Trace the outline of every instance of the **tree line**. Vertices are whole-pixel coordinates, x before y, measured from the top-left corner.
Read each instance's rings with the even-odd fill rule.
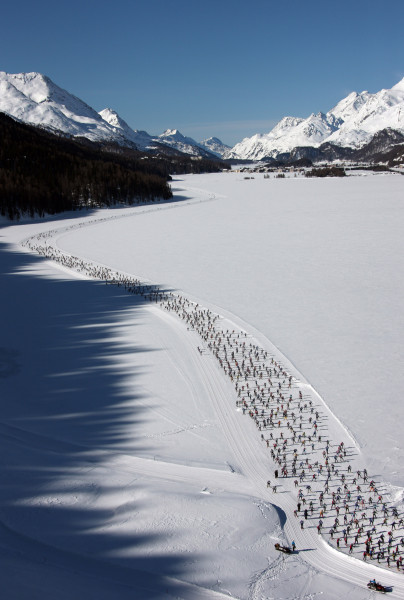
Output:
[[[311,170],[306,172],[305,175],[307,177],[344,177],[346,174],[344,169],[339,167],[333,166],[328,166],[321,168],[314,168]]]
[[[173,197],[169,182],[171,173],[182,173],[221,170],[216,161],[194,160],[187,156],[154,156],[132,149],[106,143],[96,143],[83,139],[78,140],[51,133],[43,129],[20,123],[0,112],[0,215],[16,220],[23,215],[36,216],[53,215],[60,212],[120,204],[130,205],[141,202],[150,202]]]

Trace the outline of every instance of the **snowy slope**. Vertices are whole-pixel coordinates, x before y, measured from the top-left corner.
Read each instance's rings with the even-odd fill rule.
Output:
[[[340,146],[356,148],[361,147],[370,141],[374,134],[384,129],[389,128],[404,132],[404,79],[388,90],[382,90],[374,94],[365,91],[359,94],[355,92],[351,93],[326,114],[322,113],[314,114],[305,119],[290,117],[283,118],[268,134],[256,135],[245,139],[225,154],[225,158],[239,158],[256,160],[266,157],[275,157],[282,152],[290,152],[294,147],[305,146],[317,147],[326,142],[330,142]]]
[[[158,136],[157,140],[161,143],[169,146],[181,152],[197,157],[214,158],[215,156],[211,151],[207,150],[199,144],[194,139],[185,136],[176,129],[168,129]]]
[[[126,145],[130,143],[119,127],[113,127],[94,110],[81,100],[56,85],[47,77],[39,73],[28,73],[10,74],[0,71],[0,110],[23,122],[43,127],[47,129],[61,131],[71,136],[82,136],[94,141],[107,140]]]
[[[230,150],[230,147],[222,142],[221,140],[216,137],[211,137],[199,143],[200,147],[201,146],[210,152],[221,158],[222,158],[225,153]]]
[[[327,141],[334,143],[341,146],[360,147],[367,143],[375,133],[384,129],[389,128],[404,132],[404,79],[389,90],[382,90],[374,94],[370,94],[367,92],[362,92],[353,103],[351,109],[346,111],[344,115],[344,121],[339,130],[332,134]],[[338,104],[335,111],[338,115]]]
[[[339,120],[332,115],[326,115],[322,113],[312,114],[306,119],[302,119],[291,117],[286,117],[279,122],[269,134],[263,135],[258,135],[245,139],[234,147],[225,157],[235,158],[237,154],[240,158],[260,159],[266,156],[275,156],[280,153],[285,152],[289,152],[294,148],[298,146],[317,146],[324,142],[337,128],[339,124]]]
[[[98,113],[84,102],[56,85],[47,77],[37,72],[12,74],[0,71],[0,110],[21,121],[73,136],[85,137],[94,141],[109,141],[146,150],[163,145],[196,157],[242,158],[256,160],[266,157],[276,157],[279,153],[289,152],[299,146],[317,147],[326,141],[345,147],[358,148],[369,142],[374,134],[386,128],[394,129],[404,133],[404,79],[391,88],[372,94],[368,92],[351,93],[327,113],[312,114],[307,118],[285,117],[268,134],[257,134],[240,142],[230,149],[215,137],[199,143],[183,135],[176,129],[169,129],[156,138],[143,131],[134,130],[110,107]]]
[[[48,77],[36,72],[29,73],[9,74],[5,72],[0,72],[0,111],[5,113],[23,122],[75,137],[84,137],[94,141],[107,141],[117,143],[124,146],[135,147],[141,150],[150,150],[157,149],[164,150],[164,146],[198,157],[215,158],[217,154],[197,143],[195,140],[186,137],[176,130],[168,130],[159,136],[151,136],[146,131],[134,130],[111,108],[106,108],[98,113],[81,100],[55,84]]]
[[[99,112],[99,114],[103,120],[112,126],[116,130],[121,131],[123,136],[129,141],[134,143],[138,149],[145,150],[156,148],[156,143],[154,142],[154,138],[145,131],[138,130],[134,130],[119,116],[117,112],[109,108],[107,108]]]

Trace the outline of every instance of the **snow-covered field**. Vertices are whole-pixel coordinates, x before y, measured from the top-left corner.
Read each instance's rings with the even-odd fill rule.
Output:
[[[293,396],[301,389],[319,410],[322,433],[337,445],[343,440],[355,470],[366,468],[388,501],[402,511],[404,445],[401,432],[404,334],[402,300],[404,291],[403,176],[371,175],[340,180],[262,179],[245,180],[241,173],[178,177],[173,186],[178,202],[119,210],[104,210],[85,217],[4,227],[0,232],[2,335],[0,351],[1,450],[2,470],[0,540],[2,586],[7,598],[216,598],[228,596],[245,599],[294,598],[369,598],[365,585],[371,575],[394,587],[391,596],[404,599],[404,574],[375,568],[330,547],[328,531],[319,538],[314,522],[303,530],[293,515],[297,493],[291,479],[282,479],[276,496],[265,484],[276,468],[253,420],[236,407],[237,393],[201,337],[172,311],[125,291],[41,258],[21,247],[23,240],[52,229],[61,231],[34,241],[168,289],[221,316],[220,328],[246,333],[248,342],[267,352],[293,377]],[[274,542],[289,543],[295,538],[299,553],[285,559],[274,550]]]

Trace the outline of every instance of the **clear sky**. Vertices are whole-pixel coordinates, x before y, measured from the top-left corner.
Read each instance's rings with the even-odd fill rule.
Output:
[[[199,141],[209,136],[217,136],[230,145],[256,133],[267,133],[279,119],[287,115],[306,117],[312,112],[326,112],[351,91],[375,91],[391,87],[404,77],[404,0],[341,0],[334,2],[327,0],[146,0],[69,0],[21,0],[4,3],[1,10],[0,69],[10,73],[36,71],[47,75],[61,87],[76,95],[98,111],[106,107],[114,108],[133,128],[157,134],[168,128],[175,128]]]

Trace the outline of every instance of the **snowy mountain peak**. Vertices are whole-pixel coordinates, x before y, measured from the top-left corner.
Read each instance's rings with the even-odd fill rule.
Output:
[[[304,119],[296,117],[286,116],[281,119],[275,126],[270,133],[276,134],[277,133],[296,126],[300,124]]]
[[[116,111],[111,108],[105,108],[98,113],[108,124],[123,130],[127,134],[130,136],[134,133],[134,130],[120,117]]]
[[[0,111],[5,113],[18,120],[36,126],[40,126],[51,131],[57,131],[72,137],[83,137],[96,142],[110,142],[142,150],[155,150],[164,151],[164,147],[170,147],[193,156],[215,159],[215,154],[190,138],[184,136],[176,129],[168,129],[158,137],[151,136],[145,131],[134,130],[111,108],[106,108],[99,113],[75,96],[58,86],[49,77],[37,72],[10,74],[0,70]]]
[[[159,138],[170,138],[173,140],[182,141],[186,139],[190,139],[192,138],[187,138],[177,129],[167,129],[161,134],[160,134]]]
[[[275,157],[282,153],[289,152],[300,146],[317,147],[326,142],[345,147],[358,148],[368,143],[376,133],[388,128],[404,133],[404,78],[390,89],[383,89],[374,94],[364,91],[360,93],[352,92],[327,113],[313,113],[305,119],[292,117],[285,117],[266,135],[257,134],[244,140],[232,148],[224,157],[258,160],[267,157]]]
[[[332,109],[326,114],[333,115],[338,118],[342,119],[344,121],[356,112],[360,110],[361,106],[369,99],[370,95],[367,91],[364,91],[359,94],[356,92],[351,93],[343,99]]]
[[[58,130],[72,136],[83,136],[94,141],[105,139],[119,143],[125,143],[121,133],[107,124],[97,112],[82,101],[53,83],[48,77],[38,73],[29,73],[9,74],[5,72],[0,72],[0,110],[23,122],[44,127],[50,130]]]
[[[202,141],[199,145],[215,155],[221,158],[224,154],[230,150],[230,147],[225,144],[219,139],[215,137],[211,137]]]
[[[219,139],[216,137],[211,137],[200,143],[205,143],[209,142],[219,144],[223,144],[223,142]]]
[[[110,124],[116,127],[119,127],[123,124],[127,125],[126,124],[119,116],[117,112],[110,108],[106,108],[99,112],[99,113],[102,118]]]
[[[395,91],[404,92],[404,76],[400,81],[391,88],[392,91]]]
[[[210,150],[205,148],[202,144],[198,144],[194,139],[184,136],[178,129],[168,129],[158,136],[158,141],[184,153],[189,154],[192,156],[197,156],[207,158],[213,158],[217,155]]]
[[[28,99],[37,104],[48,103],[52,102],[64,105],[67,107],[74,105],[74,109],[80,107],[84,113],[90,111],[92,115],[95,113],[88,105],[71,94],[59,87],[49,78],[41,73],[33,72],[27,73],[9,74],[5,72],[0,72],[0,82],[8,83],[21,93]]]
[[[133,130],[119,115],[116,111],[110,108],[102,109],[99,114],[106,122],[124,135],[131,143],[135,144],[138,149],[146,150],[154,147],[154,139],[145,131],[141,131]]]
[[[47,99],[49,91],[51,90],[52,84],[51,80],[46,76],[36,72],[9,74],[3,71],[0,74],[1,80],[6,80],[11,84],[15,86],[19,91],[23,90],[25,95],[32,98],[35,102],[40,102]]]
[[[58,86],[45,76],[35,72],[29,73],[9,74],[5,72],[0,72],[0,110],[21,121],[34,125],[39,125],[52,131],[60,131],[70,136],[85,137],[93,141],[104,141],[113,142],[121,145],[143,149],[153,147],[153,139],[145,132],[135,132],[112,108],[107,108],[98,113],[84,102]]]

